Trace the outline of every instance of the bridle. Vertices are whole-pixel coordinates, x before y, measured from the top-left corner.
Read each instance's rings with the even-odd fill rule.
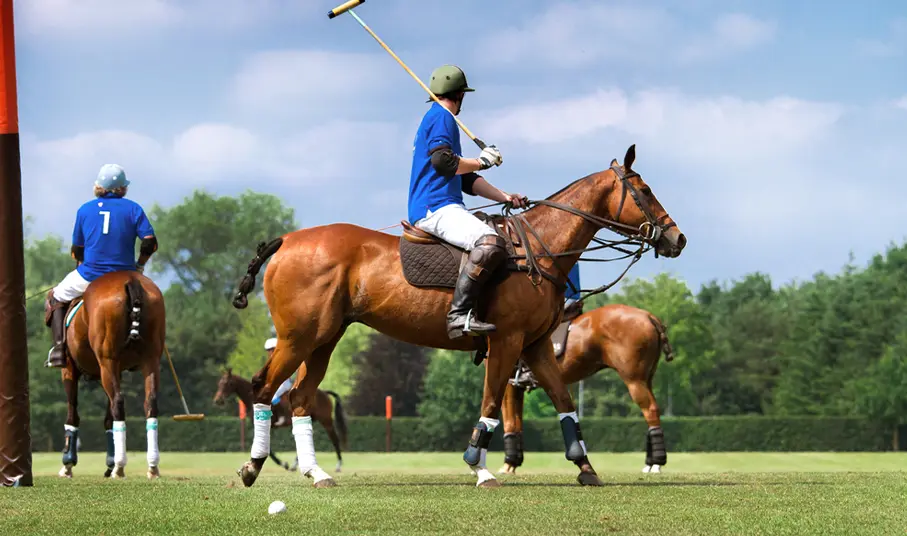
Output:
[[[539,285],[543,278],[549,280],[557,287],[564,287],[558,281],[558,276],[550,273],[539,266],[537,258],[542,257],[554,258],[575,255],[603,249],[612,249],[621,252],[623,256],[606,259],[585,259],[580,257],[579,261],[610,262],[633,257],[628,266],[614,281],[591,290],[577,290],[562,269],[555,262],[554,267],[565,280],[571,290],[582,294],[578,301],[582,301],[592,296],[606,291],[622,279],[633,265],[649,250],[653,249],[657,259],[657,243],[669,228],[676,226],[676,222],[664,223],[670,216],[666,213],[658,219],[652,213],[641,201],[638,189],[632,183],[630,179],[641,176],[631,169],[626,172],[619,166],[613,164],[609,169],[615,173],[622,185],[620,204],[614,219],[604,218],[571,206],[544,199],[528,202],[530,206],[547,206],[573,214],[601,228],[607,229],[625,237],[623,240],[607,240],[593,237],[592,241],[598,245],[559,253],[552,253],[547,245],[525,218],[523,214],[513,214],[511,204],[505,204],[501,214],[510,222],[525,250],[525,255],[511,255],[512,260],[526,260],[526,265],[517,265],[518,270],[527,272],[534,285]],[[638,228],[618,221],[624,205],[628,190],[633,200],[646,219]],[[533,252],[530,246],[529,233],[537,240],[544,253]],[[553,195],[557,195],[578,182],[588,177],[584,177],[564,187]],[[625,249],[629,245],[639,245],[636,250]]]

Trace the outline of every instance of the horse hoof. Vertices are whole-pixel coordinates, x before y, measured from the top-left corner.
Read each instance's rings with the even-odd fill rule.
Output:
[[[661,473],[661,466],[657,464],[653,465],[652,464],[650,472],[653,473]]]
[[[106,478],[110,478],[112,474],[113,470],[113,468],[112,467],[108,467],[104,474],[105,479]]]
[[[73,477],[72,468],[73,467],[64,465],[58,473],[58,476],[65,478],[69,478],[71,479]]]
[[[498,488],[502,486],[500,482],[496,479],[489,479],[491,480],[486,480],[476,485],[478,486],[476,487],[489,489],[490,488]]]
[[[499,474],[512,474],[510,475],[516,474],[516,467],[510,465],[505,463],[498,471]]]
[[[112,474],[112,478],[117,479],[126,479],[125,468],[121,466],[117,466],[113,469]]]
[[[159,468],[155,466],[156,467],[149,467],[148,471],[147,472],[147,479],[152,480],[160,478],[160,473]]]
[[[604,485],[602,481],[599,479],[598,475],[592,472],[581,472],[577,478],[578,483],[583,486],[590,486],[599,487]]]
[[[323,479],[313,483],[313,488],[329,488],[337,486],[335,482],[332,478]]]
[[[250,487],[253,485],[257,478],[259,471],[254,465],[251,461],[244,463],[242,467],[236,472],[240,477],[245,487]]]

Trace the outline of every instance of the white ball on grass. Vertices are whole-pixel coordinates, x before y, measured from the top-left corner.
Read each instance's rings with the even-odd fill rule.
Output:
[[[268,510],[269,514],[274,515],[284,513],[288,510],[286,506],[282,501],[275,501],[270,504]]]

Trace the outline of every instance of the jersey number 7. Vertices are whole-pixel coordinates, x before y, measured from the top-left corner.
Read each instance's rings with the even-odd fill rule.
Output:
[[[99,211],[99,212],[103,217],[104,218],[102,234],[108,234],[109,230],[110,212],[111,211]]]

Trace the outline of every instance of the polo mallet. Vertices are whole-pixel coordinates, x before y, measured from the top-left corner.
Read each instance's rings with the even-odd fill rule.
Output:
[[[365,0],[350,0],[345,3],[335,8],[328,12],[329,19],[334,18],[346,12],[348,12],[410,75],[414,79],[419,83],[422,88],[426,91],[434,102],[441,104],[437,97],[406,65],[368,26],[352,9],[358,6],[365,2]],[[481,149],[485,149],[487,145],[480,139],[474,136],[471,132],[453,113],[448,110],[451,114],[457,124],[468,137]]]
[[[175,415],[171,418],[176,421],[199,421],[205,418],[205,414],[190,414],[186,401],[182,392],[169,350],[165,344],[164,349],[174,379],[185,413],[182,415]]]

